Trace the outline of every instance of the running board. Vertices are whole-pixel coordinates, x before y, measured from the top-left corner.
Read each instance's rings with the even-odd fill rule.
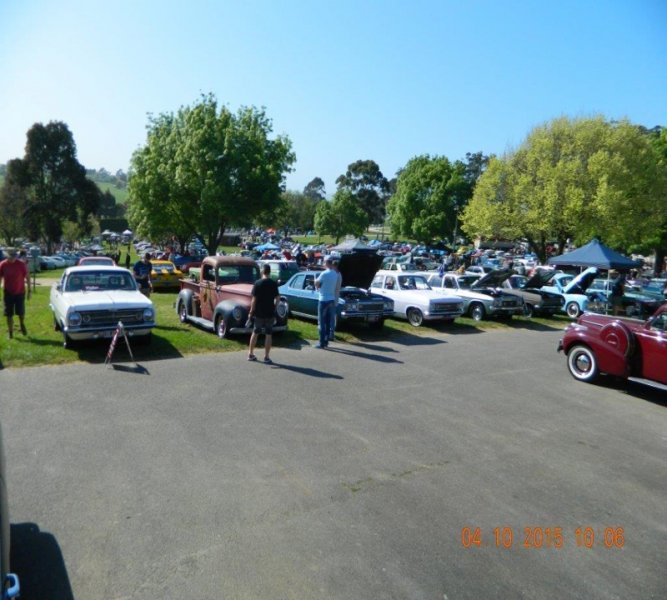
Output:
[[[629,381],[642,384],[648,386],[667,392],[667,385],[663,384],[647,379],[635,377],[629,377],[628,380]]]
[[[213,331],[215,327],[213,322],[207,319],[200,317],[188,315],[187,318],[188,321],[196,324],[206,329]]]

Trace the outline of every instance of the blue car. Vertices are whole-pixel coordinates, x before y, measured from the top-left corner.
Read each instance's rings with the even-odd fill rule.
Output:
[[[385,319],[392,316],[394,312],[394,302],[382,296],[368,291],[372,279],[382,263],[382,257],[374,253],[363,252],[343,255],[339,261],[339,267],[342,277],[342,285],[337,310],[337,324],[352,322],[366,323],[372,328],[382,329]],[[318,316],[318,293],[315,288],[315,280],[323,271],[300,271],[279,288],[280,294],[287,299],[290,315],[317,320]]]

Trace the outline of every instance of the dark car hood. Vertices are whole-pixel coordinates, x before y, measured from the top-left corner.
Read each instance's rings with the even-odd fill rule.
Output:
[[[488,288],[495,288],[500,287],[505,280],[515,273],[512,269],[498,269],[497,270],[493,270],[483,276],[472,284],[471,289]]]
[[[573,279],[568,285],[563,288],[563,292],[569,294],[584,294],[588,287],[596,277],[598,273],[597,267],[589,267]]]
[[[530,278],[526,282],[524,289],[538,289],[544,286],[546,286],[556,273],[556,270],[540,269],[538,268]]]
[[[364,289],[368,289],[376,273],[380,268],[382,263],[383,257],[373,253],[363,252],[356,253],[344,254],[339,258],[339,269],[342,276],[342,286],[347,287],[356,287]]]

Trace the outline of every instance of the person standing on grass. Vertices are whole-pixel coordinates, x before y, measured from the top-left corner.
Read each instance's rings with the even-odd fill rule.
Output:
[[[17,251],[11,248],[8,252],[8,258],[0,262],[0,283],[4,278],[4,313],[7,319],[8,335],[9,339],[13,339],[13,317],[15,313],[19,318],[20,328],[22,335],[27,335],[27,331],[24,322],[26,286],[28,299],[31,297],[29,273],[26,263],[17,259]]]
[[[316,279],[315,286],[319,293],[318,300],[318,315],[319,343],[315,346],[322,349],[327,348],[331,335],[331,321],[335,316],[335,302],[338,277],[336,273],[333,269],[332,259],[328,256],[325,260],[325,266],[326,270]],[[332,311],[334,314],[332,318]]]
[[[249,344],[248,361],[257,361],[254,352],[259,334],[264,330],[265,340],[264,350],[265,350],[264,362],[271,365],[270,353],[272,345],[272,329],[275,319],[275,313],[280,297],[277,283],[270,278],[271,268],[270,264],[264,264],[262,268],[262,278],[254,283],[252,294],[252,298],[249,316],[249,323],[254,319],[254,325]]]
[[[151,256],[150,253],[145,253],[144,258],[136,262],[133,268],[134,275],[140,289],[141,293],[148,297],[150,296],[152,289],[151,277],[152,265],[150,260]]]

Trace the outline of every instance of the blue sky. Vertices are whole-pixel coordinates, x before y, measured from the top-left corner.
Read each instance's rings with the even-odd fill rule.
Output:
[[[172,112],[211,91],[233,111],[244,105],[265,106],[277,133],[289,135],[297,156],[294,172],[287,175],[287,188],[300,190],[317,175],[323,179],[329,194],[335,192],[335,178],[357,159],[374,159],[388,178],[417,154],[443,155],[455,161],[467,152],[504,153],[521,143],[533,126],[562,115],[625,118],[644,126],[667,125],[667,0],[588,1],[362,0],[309,1],[145,0],[96,1],[62,0],[0,0],[0,66],[2,70],[0,164],[23,154],[26,132],[34,122],[65,121],[75,136],[79,159],[87,168],[128,169],[132,152],[145,142],[146,113]]]

